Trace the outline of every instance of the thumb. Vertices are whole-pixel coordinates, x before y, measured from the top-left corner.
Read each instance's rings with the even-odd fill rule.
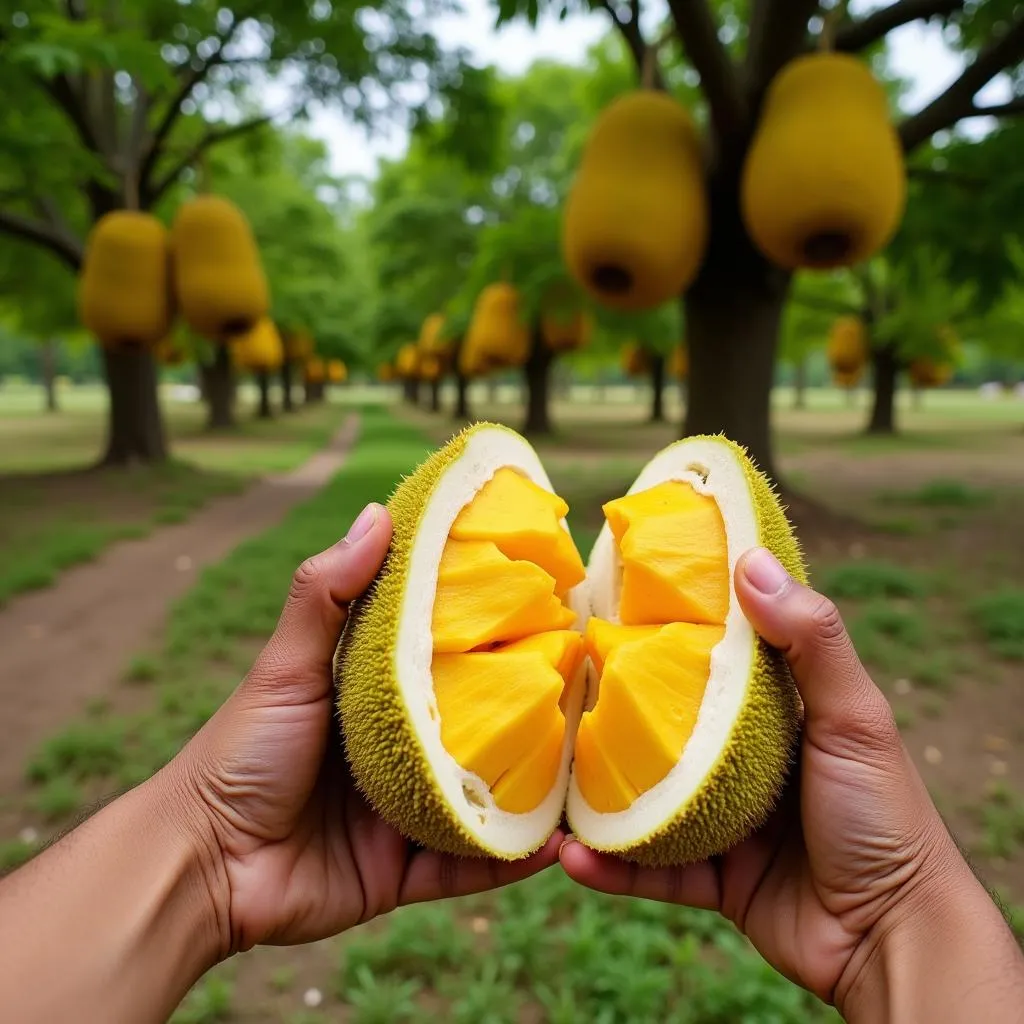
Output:
[[[805,707],[807,739],[835,754],[896,754],[902,747],[888,701],[870,678],[857,655],[838,610],[832,601],[792,578],[769,550],[757,547],[746,553],[737,564],[735,586],[741,605],[754,629],[772,646],[778,649],[789,665]]]
[[[347,615],[349,602],[364,592],[381,566],[389,546],[392,530],[390,515],[384,506],[372,502],[363,509],[344,538],[325,551],[306,559],[294,573],[288,597],[274,633],[256,661],[244,686],[249,696],[272,692],[279,700],[284,689],[290,703],[305,703],[321,699],[329,693],[332,683],[332,661]]]

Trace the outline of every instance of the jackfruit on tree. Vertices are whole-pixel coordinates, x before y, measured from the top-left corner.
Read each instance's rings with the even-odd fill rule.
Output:
[[[541,336],[546,346],[554,352],[576,351],[589,345],[594,326],[593,316],[586,310],[550,310],[541,314],[540,323]]]
[[[622,349],[621,358],[621,367],[624,374],[631,377],[647,376],[650,372],[650,358],[647,350],[635,342],[627,342]]]
[[[860,370],[867,364],[870,354],[870,348],[865,325],[858,316],[844,316],[836,320],[829,333],[826,353],[829,364],[835,373],[852,373]]]
[[[864,374],[864,368],[863,365],[851,370],[833,370],[832,378],[835,386],[840,388],[849,389],[856,387],[862,379]]]
[[[788,269],[845,267],[862,262],[884,247],[897,229],[906,203],[906,176],[901,145],[890,118],[886,94],[863,61],[842,53],[818,53],[798,57],[780,71],[768,89],[756,133],[746,158],[741,185],[741,211],[750,236],[766,257]]]
[[[335,384],[340,384],[345,382],[348,377],[347,365],[340,359],[335,358],[327,361],[326,368],[326,374],[328,382]]]
[[[304,379],[307,383],[315,385],[324,383],[326,379],[326,364],[322,358],[314,356],[306,361],[303,370]]]
[[[257,372],[277,370],[283,363],[285,351],[278,329],[270,318],[263,316],[250,330],[231,339],[232,358],[236,366],[242,369]]]
[[[530,330],[521,317],[521,303],[518,290],[508,283],[498,282],[483,289],[476,301],[459,358],[460,370],[468,377],[503,368],[522,365],[530,354]]]
[[[394,367],[389,363],[382,363],[377,368],[377,377],[380,382],[385,383],[392,382],[396,377],[396,372]]]
[[[939,362],[930,358],[919,358],[911,361],[907,371],[912,384],[919,388],[942,387],[952,379],[955,370],[951,363]]]
[[[419,355],[416,345],[411,343],[403,346],[398,351],[395,362],[395,367],[398,377],[408,379],[416,377],[418,373]]]
[[[567,505],[555,492],[533,448],[515,432],[486,422],[461,432],[400,484],[388,502],[394,526],[392,545],[373,585],[354,605],[335,660],[340,720],[351,768],[361,790],[384,818],[417,843],[445,852],[516,859],[540,847],[566,814],[577,839],[591,847],[655,867],[703,860],[733,846],[764,822],[780,794],[797,737],[800,701],[784,659],[756,635],[733,594],[731,580],[740,554],[759,544],[772,550],[795,579],[806,579],[801,552],[775,493],[739,447],[721,437],[692,437],[664,449],[646,466],[625,495],[604,505],[606,522],[585,568],[566,525]]]
[[[303,363],[315,354],[315,344],[311,335],[304,329],[286,331],[283,337],[286,359],[290,362]]]
[[[418,360],[417,371],[419,379],[428,382],[433,382],[441,379],[444,369],[442,360],[438,356],[426,354],[420,356]]]
[[[257,246],[248,222],[240,210],[226,198],[209,195],[201,195],[182,204],[172,224],[171,243],[174,286],[182,316],[196,332],[219,342],[248,330],[269,310],[269,293]]]
[[[418,338],[417,345],[421,353],[442,360],[450,358],[453,350],[453,342],[444,335],[445,318],[443,314],[434,313],[425,318]]]
[[[588,140],[564,210],[562,241],[564,259],[573,278],[602,305],[615,309],[638,310],[654,307],[684,292],[696,275],[702,261],[708,234],[708,211],[699,139],[687,110],[664,92],[642,89],[617,98],[599,115]]]
[[[169,256],[167,232],[162,223],[150,214],[119,209],[105,215],[96,222],[87,239],[77,294],[79,316],[84,326],[105,346],[154,346],[165,337],[171,326],[173,306],[169,275]]]
[[[685,380],[688,375],[689,367],[688,352],[684,344],[680,344],[673,351],[669,359],[668,370],[670,375],[681,381]]]

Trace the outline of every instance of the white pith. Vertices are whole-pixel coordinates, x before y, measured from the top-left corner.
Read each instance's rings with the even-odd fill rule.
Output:
[[[754,633],[738,605],[733,586],[733,571],[741,554],[758,543],[758,529],[752,496],[740,461],[729,446],[706,440],[682,441],[663,451],[646,466],[627,493],[633,494],[669,480],[681,480],[716,499],[723,517],[728,551],[730,599],[723,640],[712,650],[709,676],[697,723],[680,759],[667,776],[621,812],[599,812],[589,807],[570,772],[574,736],[582,710],[582,686],[571,688],[577,698],[566,708],[567,728],[561,766],[554,786],[537,809],[521,815],[500,810],[482,779],[461,767],[443,746],[431,675],[433,648],[430,627],[440,559],[455,518],[500,467],[513,467],[547,490],[554,490],[534,449],[521,437],[497,428],[481,428],[468,437],[463,453],[447,467],[426,504],[412,551],[399,621],[396,651],[396,678],[409,718],[433,770],[435,783],[454,815],[482,846],[498,856],[516,856],[538,847],[557,826],[565,807],[575,834],[596,849],[620,850],[637,844],[686,807],[718,760],[744,703],[756,649]],[[588,565],[587,580],[569,594],[569,603],[577,613],[576,629],[582,629],[589,614],[617,623],[622,567],[614,540],[606,523],[596,542]]]
[[[537,808],[521,815],[500,810],[482,779],[460,767],[441,742],[440,721],[433,692],[431,619],[440,559],[456,516],[502,466],[516,468],[544,489],[552,491],[550,480],[532,447],[521,437],[499,428],[480,428],[468,438],[461,456],[448,466],[428,500],[421,519],[411,557],[400,616],[395,657],[398,686],[411,723],[421,743],[443,798],[461,823],[488,851],[511,858],[538,847],[555,830],[562,815],[572,753],[572,743],[581,712],[583,686],[571,688],[579,697],[566,710],[567,729],[562,761],[554,787]],[[586,604],[583,584],[572,591],[568,602],[577,613],[577,629],[582,625]],[[466,790],[474,795],[474,803],[467,798]]]
[[[696,439],[682,441],[662,451],[645,467],[627,493],[632,494],[671,480],[687,482],[699,493],[715,497],[722,515],[727,540],[730,598],[724,637],[712,651],[709,677],[696,724],[679,761],[663,780],[638,797],[625,811],[596,812],[584,799],[574,775],[570,778],[566,806],[570,825],[580,840],[597,849],[619,850],[636,845],[689,804],[723,751],[742,706],[751,678],[756,648],[755,635],[736,598],[733,580],[737,561],[744,552],[758,543],[758,528],[753,500],[742,466],[731,447],[711,441]],[[617,623],[622,567],[615,541],[606,522],[597,538],[587,569],[591,614]]]

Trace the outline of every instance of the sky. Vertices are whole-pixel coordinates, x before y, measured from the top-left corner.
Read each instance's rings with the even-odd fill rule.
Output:
[[[494,29],[495,7],[491,0],[462,0],[463,12],[434,20],[432,27],[444,47],[466,47],[477,65],[492,64],[507,75],[519,74],[537,59],[553,59],[568,63],[583,63],[588,49],[609,30],[609,18],[602,13],[573,15],[560,22],[554,17],[542,18],[535,29],[520,21]],[[939,27],[917,23],[902,27],[889,35],[890,57],[895,73],[912,83],[906,98],[907,110],[916,110],[946,88],[956,77],[962,65],[959,57],[944,45]],[[335,111],[323,109],[313,115],[310,132],[327,143],[334,174],[373,177],[378,159],[402,155],[408,140],[402,130],[377,131],[372,138]],[[997,102],[1004,90],[1002,83],[995,83],[980,95],[986,102]],[[853,1],[850,6],[853,14],[885,4]],[[647,6],[655,25],[664,15],[658,4]]]

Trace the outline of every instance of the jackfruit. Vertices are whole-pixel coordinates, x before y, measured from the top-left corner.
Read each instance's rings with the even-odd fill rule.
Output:
[[[315,344],[311,335],[302,329],[287,332],[283,337],[286,357],[289,362],[303,363],[315,355]]]
[[[654,307],[683,293],[696,275],[702,261],[708,233],[708,215],[701,152],[696,130],[687,111],[663,91],[643,90],[626,94],[612,102],[600,115],[587,142],[564,211],[562,241],[564,260],[574,279],[603,306],[624,310],[640,310]]]
[[[952,379],[954,372],[953,364],[937,361],[930,358],[919,358],[911,361],[908,370],[908,375],[914,387],[922,388],[941,387]]]
[[[519,366],[527,360],[530,349],[530,331],[521,318],[520,299],[518,291],[510,284],[499,282],[484,288],[477,299],[459,358],[461,370],[465,376],[474,376],[501,368]]]
[[[348,373],[346,365],[341,359],[334,358],[327,361],[326,368],[326,373],[327,381],[333,384],[339,384],[343,383],[348,379]]]
[[[836,320],[830,331],[827,346],[827,358],[832,369],[838,373],[849,374],[861,370],[868,361],[870,353],[869,343],[864,322],[857,316],[844,316]]]
[[[446,319],[443,314],[435,313],[426,317],[422,325],[418,340],[417,346],[422,354],[432,356],[442,360],[450,357],[453,347],[452,341],[446,337],[444,330]]]
[[[674,349],[669,359],[668,370],[670,375],[681,381],[685,380],[688,375],[689,367],[688,352],[685,346],[681,344]]]
[[[304,379],[307,383],[315,385],[324,383],[326,379],[326,364],[322,358],[314,356],[306,361],[303,370]]]
[[[651,367],[649,353],[636,342],[629,342],[622,348],[621,359],[621,367],[624,374],[631,377],[649,376]]]
[[[158,344],[170,329],[173,313],[169,274],[169,256],[167,232],[161,222],[151,215],[134,211],[120,210],[106,214],[97,221],[87,240],[77,294],[79,315],[83,324],[104,346],[149,346]]]
[[[389,363],[383,363],[377,367],[377,377],[380,382],[387,383],[394,381],[396,378],[396,372],[394,367]]]
[[[443,365],[441,359],[434,355],[423,354],[419,356],[417,366],[418,376],[420,380],[431,382],[437,381],[441,379],[443,375]]]
[[[749,235],[768,259],[788,269],[848,266],[862,262],[885,246],[896,230],[903,213],[906,196],[906,176],[901,145],[889,116],[887,96],[864,62],[842,53],[817,53],[796,58],[780,71],[768,89],[757,130],[745,161],[741,185],[741,210]]]
[[[248,331],[231,339],[232,358],[235,365],[241,369],[257,372],[275,370],[283,364],[285,352],[281,338],[275,324],[268,317],[263,317]]]
[[[426,847],[459,854],[519,858],[540,847],[566,813],[579,841],[648,866],[700,861],[737,843],[764,821],[779,795],[796,741],[800,704],[785,661],[755,634],[732,593],[732,575],[741,553],[761,543],[771,549],[795,578],[806,579],[801,552],[772,488],[739,447],[719,436],[678,441],[651,460],[626,495],[605,504],[606,521],[585,572],[565,524],[566,503],[554,493],[537,455],[523,438],[504,427],[481,423],[459,434],[399,485],[389,502],[395,532],[386,560],[366,595],[355,602],[335,660],[340,719],[349,761],[358,785],[383,818]]]
[[[222,340],[249,330],[269,310],[269,293],[257,246],[248,222],[239,209],[227,199],[210,195],[202,195],[181,204],[171,228],[171,246],[174,287],[183,317],[196,332],[213,340]]]
[[[572,312],[552,311],[541,314],[540,325],[541,335],[546,346],[556,352],[576,351],[589,345],[594,325],[593,317],[586,310],[577,310]]]
[[[851,389],[857,386],[863,378],[864,372],[864,367],[862,366],[856,369],[848,371],[834,370],[832,376],[833,382],[837,388]]]
[[[410,343],[402,346],[397,353],[394,366],[398,377],[408,379],[417,377],[419,364],[419,354],[415,345]]]

